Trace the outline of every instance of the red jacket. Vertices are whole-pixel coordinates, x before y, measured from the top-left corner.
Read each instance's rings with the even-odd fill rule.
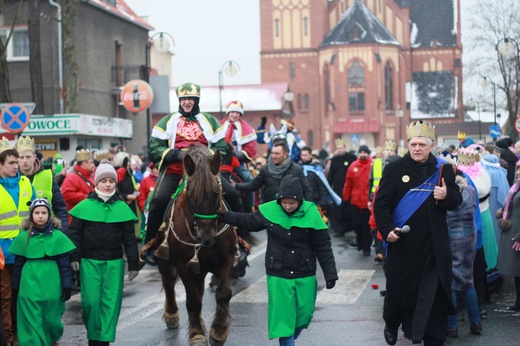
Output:
[[[349,201],[354,206],[361,209],[368,209],[369,193],[369,178],[372,161],[371,157],[364,160],[358,159],[351,164],[347,171],[343,192],[343,201]]]
[[[151,174],[150,174],[141,181],[139,188],[139,194],[137,197],[137,201],[140,211],[143,211],[144,209],[145,204],[149,194],[154,190],[157,182],[158,176]]]
[[[86,170],[75,164],[73,172],[69,173],[65,178],[61,187],[61,191],[65,200],[67,207],[68,211],[69,211],[80,202],[87,198],[87,197],[90,192],[93,192],[95,187],[94,182],[91,177],[92,172]]]

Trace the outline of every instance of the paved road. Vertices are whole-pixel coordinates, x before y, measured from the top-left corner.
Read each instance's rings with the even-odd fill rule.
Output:
[[[320,272],[318,277],[320,287],[317,299],[317,309],[309,329],[303,331],[296,344],[301,346],[330,345],[385,345],[382,333],[384,325],[381,317],[383,300],[379,292],[384,286],[384,276],[381,265],[373,261],[373,257],[365,257],[354,248],[347,246],[350,234],[345,238],[333,238],[333,247],[339,272],[339,279],[335,288],[331,290],[324,289],[324,282]],[[188,345],[187,336],[187,316],[184,305],[185,293],[181,283],[177,284],[177,297],[181,312],[181,327],[177,330],[168,330],[162,321],[163,297],[161,290],[160,277],[156,269],[145,267],[134,281],[125,283],[124,297],[115,346],[176,345]],[[245,277],[237,281],[233,287],[234,295],[231,301],[232,320],[230,334],[226,345],[278,345],[277,340],[268,340],[267,335],[267,298],[263,260],[265,251],[265,234],[259,233],[260,245],[256,246],[250,260],[251,265]],[[479,337],[469,334],[469,324],[466,320],[459,325],[459,339],[449,339],[447,345],[519,345],[518,332],[520,325],[520,313],[509,312],[506,306],[512,303],[512,293],[514,289],[509,278],[505,283],[500,295],[493,295],[492,300],[488,307],[489,315],[483,322],[483,335]],[[86,333],[81,321],[80,295],[76,293],[67,304],[67,310],[64,317],[65,323],[65,332],[59,344],[65,346],[86,345]],[[205,294],[203,305],[203,317],[209,327],[215,308],[214,296],[208,289]],[[400,333],[397,345],[410,345],[411,343]],[[378,285],[379,289],[374,289],[371,285]]]

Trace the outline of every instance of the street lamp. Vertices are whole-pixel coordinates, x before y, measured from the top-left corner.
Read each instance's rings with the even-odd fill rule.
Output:
[[[145,70],[144,77],[146,82],[150,84],[150,79],[151,61],[150,52],[152,45],[158,53],[164,53],[168,51],[170,47],[170,43],[167,37],[171,40],[173,45],[175,45],[175,41],[171,35],[165,32],[157,32],[149,38],[146,45],[145,58]],[[151,111],[149,106],[146,110],[146,126],[147,142],[146,141],[147,152],[149,146],[151,134]]]
[[[396,116],[398,117],[399,123],[398,121],[399,131],[399,147],[404,147],[404,141],[402,138],[402,119],[404,115],[404,111],[399,107],[396,112]]]
[[[482,139],[481,122],[480,109],[481,111],[480,102],[472,98],[469,101],[469,106],[473,108],[474,111],[475,105],[477,105],[478,112],[479,130],[479,140],[483,140]]]
[[[235,62],[231,60],[229,60],[224,63],[218,73],[219,91],[219,113],[220,119],[223,119],[222,102],[223,79],[223,75],[224,73],[229,76],[231,77],[235,75],[240,70],[240,66]]]
[[[515,141],[518,135],[515,129],[515,124],[518,111],[520,92],[519,70],[520,66],[520,48],[516,40],[508,37],[505,37],[498,41],[496,45],[500,72],[503,79],[503,89],[506,95],[508,112],[507,128],[509,136]],[[508,63],[510,58],[514,59],[515,69],[510,68]]]

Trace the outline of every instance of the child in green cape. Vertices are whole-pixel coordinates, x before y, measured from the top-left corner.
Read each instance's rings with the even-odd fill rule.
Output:
[[[95,190],[84,200],[75,206],[69,213],[72,217],[72,222],[70,226],[70,237],[77,249],[71,256],[71,266],[74,271],[80,271],[82,314],[83,321],[87,330],[87,337],[90,346],[104,346],[115,340],[117,324],[122,303],[124,271],[123,248],[126,254],[128,265],[128,280],[132,280],[138,275],[139,265],[139,256],[134,231],[134,222],[138,219],[130,208],[116,191],[117,174],[114,168],[108,160],[102,160],[96,170],[95,177]]]
[[[17,292],[17,315],[18,341],[20,346],[42,346],[55,345],[62,335],[64,327],[61,319],[65,309],[65,301],[70,299],[73,280],[68,254],[76,248],[66,235],[60,231],[61,223],[57,218],[51,218],[51,207],[47,199],[35,199],[30,205],[30,216],[22,221],[22,230],[9,248],[9,252],[15,255],[12,277],[12,287],[13,293]]]
[[[294,341],[303,329],[308,327],[313,316],[318,286],[316,276],[316,260],[318,260],[324,274],[327,289],[333,288],[338,277],[328,229],[321,216],[316,205],[303,199],[303,189],[297,176],[287,175],[282,179],[277,200],[259,205],[259,211],[255,213],[247,213],[225,212],[219,213],[219,221],[253,231],[267,230],[268,240],[265,261],[268,291],[268,334],[270,339],[279,338],[280,345],[294,345]]]

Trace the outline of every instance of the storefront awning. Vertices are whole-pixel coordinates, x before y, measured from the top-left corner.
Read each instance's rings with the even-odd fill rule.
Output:
[[[336,121],[334,128],[334,134],[357,133],[375,133],[379,132],[379,123],[376,119],[370,118],[355,118],[351,119],[343,118]]]

